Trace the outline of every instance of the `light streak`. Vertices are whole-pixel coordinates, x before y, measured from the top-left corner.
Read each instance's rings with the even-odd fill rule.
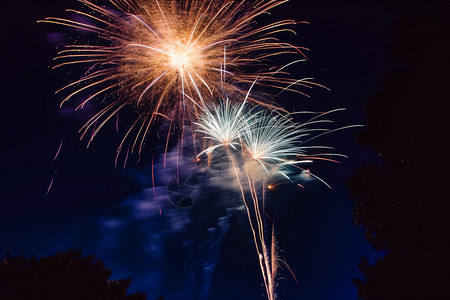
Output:
[[[51,181],[46,192],[47,196],[48,195],[50,191],[53,184],[54,179],[55,175],[53,173],[51,180]]]
[[[59,146],[57,151],[54,157],[52,164],[54,164],[59,154],[63,144],[63,139],[62,139]]]

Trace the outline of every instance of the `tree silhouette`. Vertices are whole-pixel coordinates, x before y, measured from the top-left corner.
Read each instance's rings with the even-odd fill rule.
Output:
[[[412,1],[403,6],[398,3],[384,4],[397,13],[397,37],[393,55],[394,60],[403,64],[406,68],[388,77],[385,82],[384,89],[366,104],[367,127],[358,137],[360,143],[372,147],[383,160],[382,166],[368,165],[359,168],[348,183],[351,195],[357,202],[354,210],[355,222],[366,228],[366,237],[376,250],[387,250],[387,255],[371,266],[364,257],[359,266],[365,276],[365,280],[354,280],[361,299],[450,299],[448,284],[450,265],[450,200],[449,185],[447,181],[449,145],[448,137],[448,116],[447,103],[450,96],[448,79],[450,24],[442,10],[445,2],[431,0],[425,5]]]
[[[110,280],[112,272],[106,269],[101,260],[95,260],[95,256],[82,257],[81,251],[71,249],[67,251],[57,253],[50,257],[44,257],[38,260],[34,257],[26,258],[22,256],[18,257],[10,257],[8,254],[0,263],[0,299],[9,300],[29,300],[33,299],[60,300],[142,300],[148,299],[145,294],[137,293],[128,296],[126,289],[131,284],[131,279]]]

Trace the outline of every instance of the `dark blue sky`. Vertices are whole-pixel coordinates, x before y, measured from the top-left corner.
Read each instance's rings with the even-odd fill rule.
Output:
[[[156,202],[164,209],[161,217],[150,187],[148,159],[138,166],[132,163],[124,172],[113,169],[117,138],[108,132],[101,134],[89,150],[76,134],[84,118],[58,108],[61,99],[53,94],[63,83],[68,70],[52,71],[49,67],[56,52],[54,43],[48,37],[56,33],[63,33],[65,29],[36,23],[36,20],[49,16],[63,16],[65,8],[76,7],[76,1],[49,1],[37,3],[18,0],[2,9],[2,55],[4,59],[2,77],[1,125],[3,132],[0,162],[2,167],[0,198],[0,254],[47,256],[72,247],[83,250],[85,255],[96,254],[114,273],[113,278],[132,277],[131,289],[147,293],[150,300],[164,294],[167,299],[200,299],[209,291],[209,299],[231,299],[239,291],[247,299],[264,299],[261,277],[249,229],[241,212],[226,208],[238,206],[230,195],[212,192],[191,211],[174,209],[163,195]],[[353,224],[352,203],[344,184],[356,167],[367,162],[378,162],[371,149],[359,147],[354,140],[355,129],[330,135],[321,141],[325,144],[335,146],[339,152],[349,155],[342,165],[320,164],[315,169],[334,188],[330,190],[314,181],[303,190],[286,184],[268,195],[276,213],[276,225],[282,258],[289,264],[299,281],[298,286],[287,270],[282,270],[279,290],[284,299],[312,299],[323,300],[356,299],[357,292],[350,279],[360,276],[357,264],[361,255],[373,260],[379,255],[365,241],[362,229]],[[380,6],[357,1],[292,1],[272,11],[274,19],[290,18],[309,21],[310,25],[297,25],[297,37],[290,37],[290,43],[310,48],[308,62],[298,67],[298,76],[311,76],[331,89],[331,93],[317,88],[309,99],[287,94],[280,102],[289,109],[322,111],[345,106],[347,111],[336,115],[337,124],[364,124],[363,104],[381,88],[384,76],[402,67],[392,63],[389,56],[395,39],[394,16]],[[51,164],[62,138],[64,142],[56,166]],[[45,193],[56,169],[53,185],[49,195]],[[165,194],[163,177],[160,181],[159,195]]]

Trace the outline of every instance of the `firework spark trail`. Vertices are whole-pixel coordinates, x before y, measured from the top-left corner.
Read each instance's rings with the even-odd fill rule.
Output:
[[[53,159],[52,164],[52,166],[55,162],[59,154],[63,144],[63,139],[61,139],[61,141],[57,151]]]
[[[268,264],[267,251],[264,241],[265,241],[257,199],[254,195],[254,190],[249,182],[250,191],[255,214],[251,209],[246,197],[246,193],[243,186],[240,173],[237,167],[237,163],[230,149],[236,150],[241,142],[242,132],[245,127],[242,123],[243,119],[248,123],[252,123],[252,117],[244,110],[250,90],[249,90],[242,104],[231,105],[227,97],[225,102],[213,106],[211,110],[206,109],[198,116],[199,122],[193,124],[198,127],[197,132],[203,134],[203,138],[209,140],[211,145],[198,155],[209,154],[220,147],[225,147],[227,156],[231,162],[232,166],[241,194],[253,236],[254,241],[266,290],[269,300],[274,300],[273,283],[270,268]]]
[[[259,77],[257,85],[276,88],[280,91],[288,90],[303,94],[302,89],[318,85],[307,79],[293,79],[287,71],[287,67],[302,60],[295,60],[285,65],[276,67],[273,58],[282,55],[303,55],[302,51],[307,50],[278,40],[277,35],[282,32],[295,33],[291,27],[300,22],[287,19],[256,27],[254,20],[287,0],[252,0],[236,1],[214,0],[166,0],[162,1],[138,0],[109,0],[111,7],[101,6],[87,0],[79,0],[83,6],[81,10],[68,9],[70,18],[49,17],[39,22],[53,23],[89,33],[87,42],[82,39],[60,51],[55,59],[57,63],[54,68],[76,65],[86,66],[87,71],[81,78],[59,89],[57,93],[71,90],[60,105],[78,96],[85,97],[77,109],[81,109],[93,99],[102,96],[108,96],[108,104],[89,120],[81,130],[82,136],[98,122],[97,126],[90,138],[91,141],[103,126],[124,107],[131,106],[138,112],[137,120],[130,126],[121,144],[129,137],[132,144],[131,153],[137,146],[140,154],[148,130],[156,122],[160,112],[173,112],[170,122],[180,122],[182,128],[186,115],[197,114],[198,109],[214,99],[213,95],[219,91],[223,94],[238,95],[232,99],[240,99],[239,95],[244,95],[251,84]],[[274,108],[274,106],[251,96],[250,101]],[[186,101],[187,96],[193,101]],[[275,93],[267,91],[268,95]]]
[[[258,218],[258,214],[254,215],[250,209],[245,196],[245,192],[242,184],[240,178],[240,176],[231,152],[227,147],[227,154],[232,164],[233,169],[241,192],[242,199],[246,209],[247,215],[252,232],[255,245],[258,256],[259,261],[264,283],[269,300],[273,300],[274,295],[273,292],[273,283],[269,275],[269,270],[267,264],[266,254],[266,250],[264,240],[261,235],[261,228],[257,219],[257,226],[255,226],[252,216]],[[253,201],[253,205],[255,205],[255,200],[252,194]]]
[[[51,165],[53,169],[52,177],[51,179],[48,187],[46,193],[48,195],[53,185],[54,180],[59,167],[59,161],[57,164],[56,163],[59,156],[63,145],[63,139],[61,139],[61,140],[55,155],[52,161],[52,163]],[[54,165],[56,164],[56,166]]]
[[[246,209],[258,256],[268,299],[272,300],[276,298],[275,287],[275,280],[278,272],[279,262],[282,262],[297,281],[289,266],[278,257],[277,246],[273,221],[271,233],[267,236],[264,219],[264,214],[266,180],[280,178],[294,182],[290,173],[298,169],[304,171],[298,164],[311,163],[317,160],[337,162],[333,157],[346,157],[345,155],[326,152],[309,155],[308,150],[313,149],[333,149],[325,146],[304,146],[309,142],[324,135],[340,130],[359,126],[355,125],[340,127],[332,130],[315,126],[333,122],[322,117],[345,109],[337,109],[318,114],[307,111],[288,114],[247,105],[245,100],[241,103],[233,104],[227,99],[218,105],[213,105],[208,109],[203,109],[198,118],[199,122],[194,123],[197,127],[197,131],[205,140],[209,141],[208,146],[199,155],[207,155],[210,159],[212,152],[224,147],[226,155],[231,162],[233,171]],[[293,117],[299,114],[315,114],[310,119],[302,123],[294,123]],[[308,171],[309,175],[318,179],[329,187],[324,180]],[[247,201],[248,192],[252,201]],[[270,184],[269,189],[274,187]]]
[[[54,179],[55,175],[56,174],[53,174],[49,185],[47,190],[46,193],[48,195],[53,184]]]
[[[240,141],[243,127],[241,123],[243,119],[250,120],[243,113],[245,101],[241,105],[232,107],[227,99],[224,104],[214,107],[212,111],[207,110],[199,118],[201,123],[197,123],[199,132],[204,134],[206,138],[218,143],[209,147],[198,155],[207,154],[222,146],[226,148],[226,152],[231,162],[241,193],[242,199],[247,211],[247,215],[252,232],[255,245],[266,290],[269,300],[274,299],[274,292],[271,268],[268,261],[263,227],[258,204],[258,200],[254,193],[254,188],[249,180],[248,184],[253,202],[254,213],[252,212],[246,199],[244,188],[241,182],[240,175],[234,158],[228,146],[235,149]]]
[[[252,212],[256,221],[256,225],[259,234],[258,238],[262,248],[261,263],[264,264],[263,271],[268,291],[268,296],[270,300],[275,298],[274,284],[278,265],[275,236],[272,232],[269,242],[270,248],[266,246],[266,240],[263,216],[264,214],[264,204],[265,176],[261,177],[261,172],[271,176],[271,172],[275,170],[287,178],[286,171],[281,169],[284,164],[295,164],[296,162],[291,159],[289,160],[285,157],[303,155],[303,150],[294,144],[301,136],[299,131],[291,120],[285,116],[274,112],[267,114],[263,111],[256,114],[251,123],[243,122],[244,126],[242,133],[242,156],[244,160],[243,166],[245,170],[245,176],[248,182],[249,191],[253,201],[254,212]],[[258,193],[260,189],[263,197],[262,203],[259,198]],[[261,187],[257,188],[257,181]]]

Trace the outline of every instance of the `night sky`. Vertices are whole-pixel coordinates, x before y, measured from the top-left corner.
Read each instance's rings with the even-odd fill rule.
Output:
[[[67,30],[61,27],[35,22],[48,16],[65,16],[64,9],[78,7],[76,1],[17,1],[2,4],[1,14],[2,30],[0,51],[2,56],[0,119],[2,131],[0,197],[0,255],[50,256],[58,251],[73,248],[82,250],[85,255],[95,254],[113,273],[112,278],[132,278],[129,291],[145,292],[150,300],[162,295],[167,299],[232,299],[239,291],[239,299],[265,299],[261,276],[248,224],[235,196],[206,188],[198,204],[189,210],[176,209],[168,201],[165,187],[176,170],[170,166],[165,169],[161,167],[161,148],[146,147],[147,155],[137,164],[137,157],[130,157],[126,168],[114,168],[115,153],[119,138],[112,127],[99,134],[88,150],[85,140],[79,141],[78,131],[91,112],[75,113],[69,109],[59,109],[60,97],[53,92],[74,78],[70,68],[51,70],[56,53]],[[331,190],[316,180],[305,184],[305,189],[286,183],[269,192],[270,210],[274,213],[281,258],[288,263],[298,280],[298,285],[285,267],[282,271],[278,290],[282,299],[344,300],[357,298],[357,290],[351,280],[362,276],[357,264],[363,255],[373,262],[384,253],[374,250],[364,237],[364,228],[354,225],[353,203],[345,184],[358,166],[368,163],[380,164],[380,159],[370,147],[358,145],[354,135],[361,129],[350,129],[327,136],[320,140],[322,144],[334,146],[338,152],[350,156],[339,165],[318,163],[311,168],[332,186]],[[323,111],[343,107],[348,109],[333,116],[338,125],[365,124],[364,104],[382,89],[384,77],[406,67],[404,63],[392,60],[392,50],[397,38],[395,28],[398,11],[389,6],[366,1],[292,0],[272,11],[273,20],[288,18],[311,23],[296,26],[297,36],[287,36],[291,44],[308,47],[308,62],[298,65],[294,76],[314,77],[316,81],[327,86],[331,91],[317,88],[312,91],[310,99],[287,93],[278,102],[290,110],[306,110]],[[154,155],[157,200],[154,198],[151,180],[151,163]],[[53,160],[62,140],[62,145],[57,160]],[[53,177],[51,189],[46,193]]]

